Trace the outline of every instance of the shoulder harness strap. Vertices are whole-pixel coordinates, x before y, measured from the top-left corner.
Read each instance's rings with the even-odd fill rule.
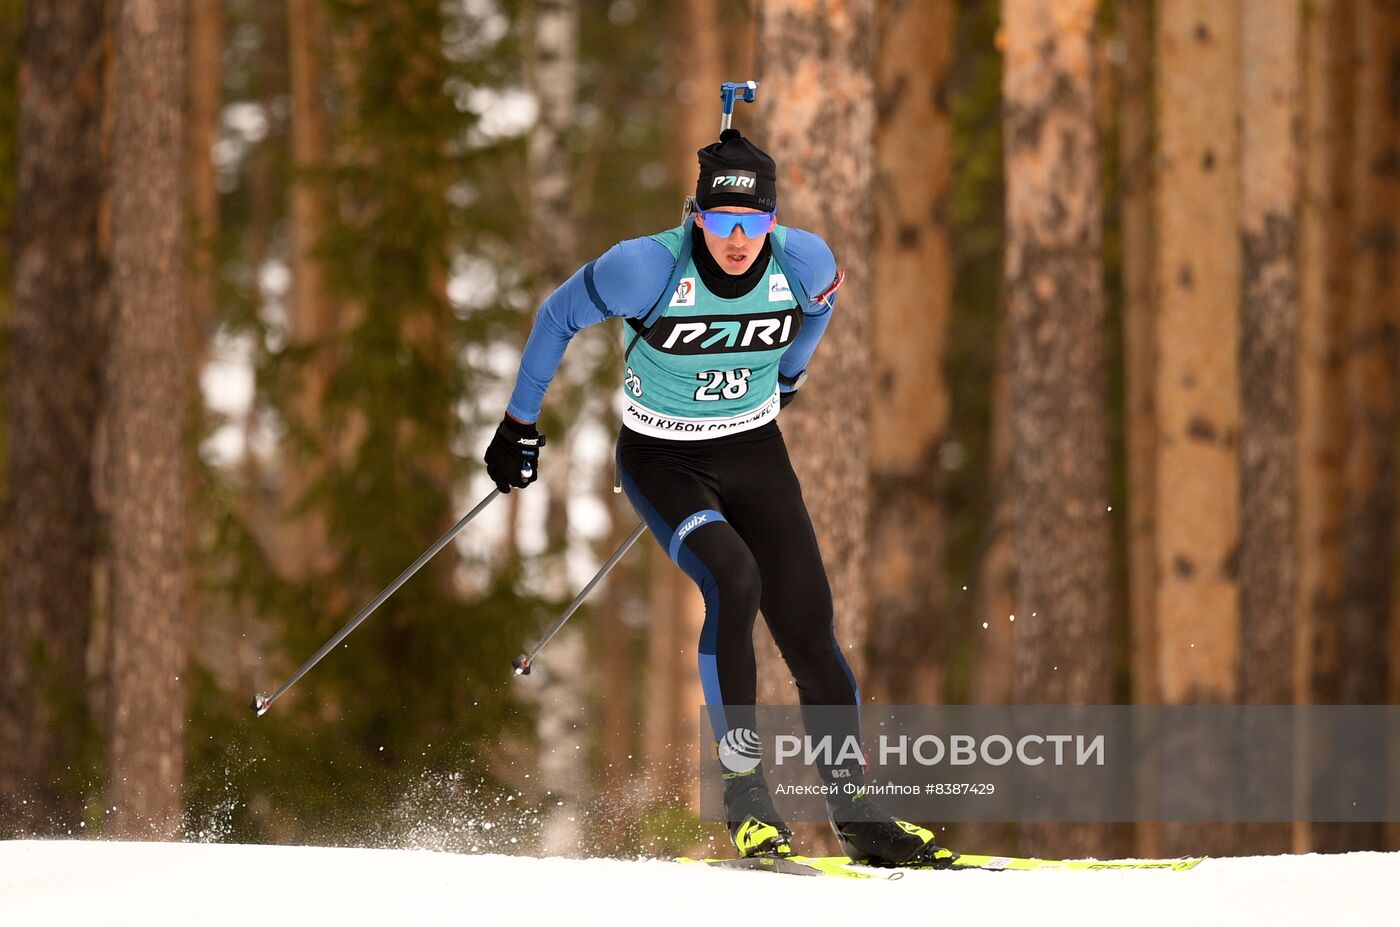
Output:
[[[688,218],[684,224],[682,237],[672,276],[666,288],[641,322],[629,318],[629,323],[636,333],[624,354],[624,362],[640,338],[648,338],[663,315],[677,288],[688,264],[691,247],[694,223],[693,218]]]
[[[798,307],[805,315],[809,306],[810,298],[800,278],[792,271],[783,245],[780,241],[775,229],[773,234],[770,234],[769,241],[773,256],[780,269],[787,281],[790,289],[797,301]]]

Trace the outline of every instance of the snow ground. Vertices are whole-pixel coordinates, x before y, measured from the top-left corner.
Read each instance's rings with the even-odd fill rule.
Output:
[[[969,927],[1032,923],[1038,926],[1120,924],[1204,927],[1208,925],[1367,925],[1396,923],[1400,852],[1213,859],[1188,872],[918,872],[897,881],[803,878],[652,861],[540,859],[494,855],[466,856],[426,851],[91,841],[0,841],[0,925],[282,925],[553,924],[701,924],[711,927],[770,923],[808,925],[948,924]]]

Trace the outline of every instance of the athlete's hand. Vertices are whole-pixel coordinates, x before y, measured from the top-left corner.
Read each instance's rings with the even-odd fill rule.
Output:
[[[546,443],[545,437],[536,430],[534,423],[521,423],[507,414],[497,429],[486,451],[484,458],[489,476],[500,492],[509,494],[511,487],[523,489],[538,478],[540,450]]]

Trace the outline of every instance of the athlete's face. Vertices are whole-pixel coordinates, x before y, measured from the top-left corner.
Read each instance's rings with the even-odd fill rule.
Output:
[[[767,236],[767,232],[752,238],[747,237],[741,227],[736,225],[728,237],[719,237],[705,227],[703,215],[696,215],[696,223],[703,231],[706,244],[715,260],[727,273],[735,275],[743,273],[750,268],[763,246]],[[758,209],[734,206],[721,206],[709,211],[741,214],[764,212]]]

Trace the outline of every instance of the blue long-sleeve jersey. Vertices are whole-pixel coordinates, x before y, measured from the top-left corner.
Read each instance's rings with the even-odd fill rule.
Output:
[[[672,276],[676,260],[665,245],[650,237],[621,241],[594,262],[592,283],[597,299],[589,292],[582,267],[544,301],[538,312],[525,347],[507,412],[519,421],[532,422],[538,418],[541,403],[571,338],[581,329],[615,316],[641,320],[662,296]],[[828,324],[835,294],[818,303],[814,297],[830,288],[838,270],[830,248],[820,236],[793,227],[787,231],[786,254],[792,269],[814,301],[804,308],[804,322],[798,334],[783,355],[778,368],[784,376],[793,377],[806,368]]]

